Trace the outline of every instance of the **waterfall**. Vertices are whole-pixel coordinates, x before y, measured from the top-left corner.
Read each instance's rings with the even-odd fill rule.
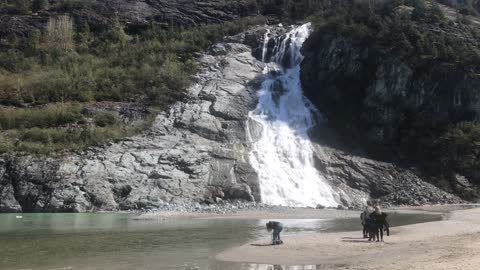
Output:
[[[274,54],[270,59],[264,59],[268,63],[265,69],[265,79],[258,93],[258,104],[255,110],[249,112],[250,119],[261,124],[263,130],[261,138],[253,144],[253,149],[250,155],[250,161],[258,175],[262,202],[271,205],[302,207],[314,207],[319,204],[329,207],[338,205],[335,198],[335,193],[324,178],[315,168],[313,162],[313,147],[308,136],[308,130],[315,125],[315,119],[310,102],[304,97],[300,81],[300,65],[303,59],[300,51],[304,42],[311,32],[311,24],[305,24],[289,32],[281,41],[280,46],[275,49]],[[263,48],[263,59],[267,54],[267,48]],[[269,38],[270,31],[266,33],[265,39]],[[268,40],[264,40],[264,46],[268,45]]]

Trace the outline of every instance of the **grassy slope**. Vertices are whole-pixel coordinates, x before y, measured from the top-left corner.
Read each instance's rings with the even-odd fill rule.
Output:
[[[239,32],[252,25],[265,23],[261,18],[246,18],[236,22],[203,26],[187,29],[160,29],[152,27],[141,33],[128,35],[121,24],[113,19],[108,28],[99,32],[93,32],[88,25],[74,25],[69,17],[51,17],[46,30],[30,32],[27,37],[11,36],[0,39],[0,153],[21,151],[47,154],[63,150],[78,149],[131,135],[149,126],[148,120],[126,125],[119,118],[99,127],[95,120],[95,116],[82,114],[83,109],[99,102],[132,102],[146,104],[151,108],[162,109],[184,96],[184,90],[190,83],[190,76],[195,72],[194,55],[224,36]],[[73,0],[61,0],[51,4],[45,0],[23,0],[5,0],[0,3],[0,14],[29,15],[33,12],[70,13],[93,1]],[[297,0],[256,0],[253,4],[260,14],[295,20],[301,19],[323,6],[323,1]],[[35,115],[46,115],[41,120]],[[116,117],[117,113],[111,113],[110,117]]]
[[[99,102],[146,103],[149,107],[162,109],[183,97],[185,89],[190,83],[190,77],[195,71],[194,54],[201,51],[221,37],[242,31],[251,25],[261,23],[258,18],[245,18],[240,21],[217,25],[201,26],[189,29],[171,29],[167,30],[152,28],[134,36],[126,34],[121,23],[113,20],[108,30],[98,33],[91,32],[88,26],[75,25],[68,16],[51,17],[45,32],[35,31],[22,38],[13,36],[4,40],[0,52],[0,152],[15,152],[19,151],[49,154],[60,150],[78,149],[131,135],[149,126],[148,120],[126,125],[113,113],[104,112],[99,116],[82,114],[84,108]],[[111,118],[111,121],[97,121],[102,118]],[[59,8],[51,5],[52,9]]]

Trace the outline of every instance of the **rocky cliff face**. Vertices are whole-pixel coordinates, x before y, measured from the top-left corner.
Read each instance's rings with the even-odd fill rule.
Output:
[[[226,0],[200,1],[178,0],[137,0],[133,1],[121,0],[99,0],[97,1],[76,1],[73,6],[61,5],[59,1],[50,1],[50,8],[31,15],[0,15],[0,37],[12,34],[23,36],[35,29],[44,29],[49,17],[59,14],[70,13],[78,27],[84,27],[87,23],[92,31],[101,31],[108,28],[112,21],[117,19],[122,23],[132,32],[143,30],[153,25],[160,27],[170,27],[189,26],[212,23],[218,23],[235,20],[243,16],[257,15],[255,0],[228,1]]]
[[[29,212],[48,211],[69,211],[78,212],[98,210],[141,209],[156,208],[169,203],[181,204],[185,201],[214,202],[220,199],[241,199],[249,201],[258,200],[258,189],[255,172],[248,163],[247,155],[249,151],[245,130],[248,113],[255,105],[255,83],[262,73],[263,64],[254,58],[249,47],[240,43],[224,43],[213,47],[210,53],[201,56],[199,60],[202,70],[196,77],[196,83],[188,90],[189,96],[186,102],[178,102],[168,111],[162,113],[157,117],[153,126],[147,133],[116,143],[89,149],[83,153],[74,153],[61,158],[50,158],[25,155],[5,156],[0,159],[0,211],[25,211]]]
[[[152,128],[143,134],[117,142],[60,157],[50,157],[27,155],[6,155],[0,158],[0,212],[78,212],[102,210],[122,210],[163,208],[167,205],[180,205],[196,203],[217,203],[223,200],[261,201],[257,174],[249,162],[250,147],[262,134],[262,129],[253,121],[249,121],[248,114],[257,104],[257,91],[263,79],[264,64],[255,57],[262,58],[263,37],[266,31],[263,26],[251,31],[227,38],[225,42],[212,46],[208,53],[199,56],[200,71],[195,77],[196,82],[188,90],[188,99],[176,103],[168,110],[157,116]],[[414,173],[389,163],[380,162],[344,151],[342,146],[337,144],[336,136],[331,130],[319,128],[313,131],[316,167],[327,179],[339,195],[339,204],[343,207],[360,207],[370,200],[375,200],[384,205],[411,205],[461,202],[459,198],[426,183]],[[268,31],[275,36],[285,34],[285,29],[272,26]],[[265,52],[268,56],[278,47],[274,37]],[[247,138],[246,125],[250,131],[251,138]]]
[[[344,131],[348,131],[366,138],[371,143],[386,146],[394,144],[419,132],[440,127],[448,123],[480,119],[480,94],[477,90],[480,85],[480,79],[474,70],[470,70],[456,64],[433,61],[420,64],[403,61],[394,55],[380,59],[372,59],[371,49],[363,45],[359,45],[351,39],[326,35],[312,41],[306,52],[307,56],[303,66],[303,83],[308,96],[316,102],[331,122]]]
[[[446,16],[442,19],[428,19],[428,13],[417,18],[405,11],[414,8],[402,6],[392,10],[393,14],[377,14],[375,20],[366,19],[355,22],[349,31],[337,33],[335,27],[342,28],[337,24],[332,24],[316,32],[306,44],[304,50],[306,57],[302,67],[302,83],[307,96],[316,104],[342,138],[354,145],[362,145],[372,155],[382,159],[420,167],[432,176],[433,181],[440,182],[439,178],[446,178],[444,186],[456,186],[455,173],[465,175],[470,182],[479,183],[478,166],[465,164],[478,164],[478,135],[464,135],[465,144],[472,144],[466,154],[455,154],[440,140],[448,130],[466,123],[477,125],[480,118],[480,80],[475,52],[478,45],[478,39],[473,33],[478,30],[475,22],[472,27],[456,22],[456,18],[447,14],[456,13],[444,7]],[[384,29],[379,33],[374,31],[375,26]]]
[[[336,189],[340,197],[341,204],[346,207],[362,207],[368,201],[386,206],[407,205],[424,205],[458,203],[462,203],[461,199],[456,196],[446,192],[431,184],[426,182],[415,170],[402,168],[392,163],[375,160],[354,152],[339,143],[338,134],[326,125],[321,125],[312,133],[312,138],[316,138],[314,145],[315,149],[315,160],[317,169],[329,180]]]

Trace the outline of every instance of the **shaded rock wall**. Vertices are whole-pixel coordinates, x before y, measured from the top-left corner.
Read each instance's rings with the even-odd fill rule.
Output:
[[[342,138],[356,145],[362,145],[373,155],[384,160],[399,161],[405,164],[419,165],[434,173],[439,168],[438,155],[434,153],[435,142],[448,128],[465,121],[480,121],[480,79],[477,66],[468,66],[461,63],[451,63],[436,59],[412,62],[393,53],[380,54],[374,46],[370,47],[352,38],[329,33],[317,33],[306,44],[304,51],[306,58],[302,67],[302,83],[307,96],[317,105],[328,120],[331,126],[336,129]],[[465,174],[473,183],[480,181],[473,167],[456,173]],[[462,32],[455,33],[462,38]],[[466,43],[469,36],[465,36]]]
[[[332,123],[348,131],[363,135],[371,142],[383,145],[394,144],[406,137],[416,127],[434,128],[446,123],[480,119],[480,94],[477,90],[480,85],[480,79],[473,70],[466,70],[458,65],[433,61],[415,66],[394,57],[379,59],[370,59],[369,49],[349,39],[327,35],[310,41],[309,49],[304,51],[307,56],[302,68],[302,80],[307,94],[322,110]],[[337,107],[342,104],[347,106]]]
[[[456,196],[446,192],[433,185],[426,182],[418,174],[413,171],[399,167],[394,164],[375,160],[357,155],[350,152],[346,152],[327,145],[315,144],[315,155],[316,166],[319,170],[333,185],[340,196],[340,200],[343,206],[350,207],[360,207],[369,201],[374,204],[379,204],[385,206],[408,205],[423,205],[461,203],[464,202]]]
[[[309,132],[314,148],[314,159],[316,168],[332,185],[338,194],[340,203],[346,207],[362,207],[368,202],[385,206],[412,205],[428,205],[458,203],[464,202],[458,196],[448,193],[425,181],[425,177],[415,168],[404,168],[394,163],[382,161],[370,158],[360,147],[352,148],[344,143],[338,133],[328,123],[323,122]]]

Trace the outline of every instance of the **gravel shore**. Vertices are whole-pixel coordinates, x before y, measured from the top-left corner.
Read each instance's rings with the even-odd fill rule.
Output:
[[[190,204],[178,205],[168,205],[161,208],[143,212],[134,219],[147,220],[151,220],[169,218],[181,218],[186,217],[193,218],[226,219],[288,219],[326,219],[355,218],[359,217],[361,209],[345,209],[341,210],[332,208],[319,209],[311,208],[300,208],[269,206],[264,204],[239,201],[213,205]],[[472,205],[439,205],[435,206],[403,207],[388,208],[387,211],[394,211],[402,213],[445,214],[451,211],[475,207]]]

